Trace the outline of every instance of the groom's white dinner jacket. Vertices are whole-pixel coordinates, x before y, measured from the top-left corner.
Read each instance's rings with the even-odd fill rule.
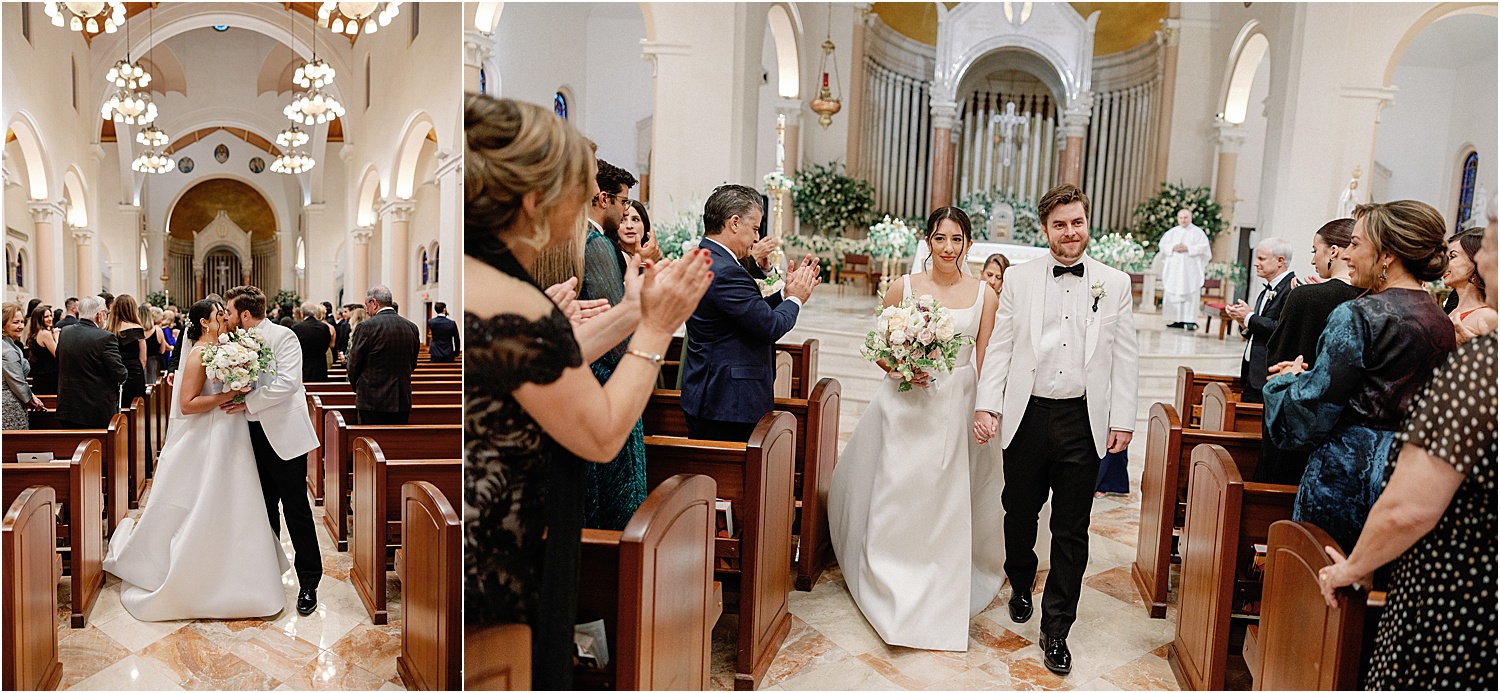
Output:
[[[1085,256],[1083,286],[1091,290],[1088,300],[1083,302],[1085,328],[1083,377],[1091,430],[1099,457],[1105,456],[1109,430],[1134,431],[1136,426],[1138,370],[1136,336],[1133,323],[1131,283],[1129,275]],[[1050,254],[1012,267],[1006,273],[998,303],[998,313],[982,366],[982,376],[978,386],[975,409],[1000,415],[1000,445],[1008,448],[1021,423],[1034,390],[1042,338],[1046,281],[1052,280],[1051,269],[1055,263]],[[1098,311],[1093,310],[1096,283],[1104,293],[1097,301]]]
[[[291,330],[268,320],[262,320],[257,326],[262,332],[274,355],[273,374],[262,374],[245,398],[248,420],[260,422],[268,440],[278,456],[286,461],[318,448],[316,431],[308,413],[306,392],[302,382],[301,349],[299,341]]]

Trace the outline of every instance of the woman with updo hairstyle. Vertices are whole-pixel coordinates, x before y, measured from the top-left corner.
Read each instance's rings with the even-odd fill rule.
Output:
[[[1435,209],[1419,201],[1361,204],[1354,212],[1355,222],[1347,250],[1339,252],[1350,269],[1350,283],[1364,290],[1364,295],[1337,306],[1329,315],[1310,368],[1302,356],[1275,364],[1265,390],[1264,430],[1278,449],[1311,450],[1294,505],[1294,519],[1321,526],[1346,551],[1353,547],[1382,486],[1381,477],[1396,435],[1412,402],[1442,360],[1455,348],[1454,327],[1423,285],[1443,275],[1447,262],[1444,219]]]
[[[1461,343],[1473,337],[1495,331],[1497,324],[1498,312],[1485,303],[1485,281],[1478,271],[1475,259],[1481,247],[1483,239],[1483,228],[1475,227],[1453,234],[1448,240],[1449,267],[1442,278],[1445,285],[1451,287],[1458,300],[1450,315],[1454,323],[1457,339]]]
[[[711,281],[707,251],[695,251],[672,263],[627,263],[625,298],[606,311],[580,311],[569,286],[550,295],[535,283],[530,267],[541,253],[569,240],[583,214],[596,164],[585,139],[568,123],[541,106],[471,94],[465,102],[465,338],[465,620],[468,627],[529,623],[532,636],[532,686],[537,689],[571,689],[583,505],[584,464],[612,462],[646,407],[671,335],[691,314]],[[630,348],[602,387],[587,365],[632,334]]]

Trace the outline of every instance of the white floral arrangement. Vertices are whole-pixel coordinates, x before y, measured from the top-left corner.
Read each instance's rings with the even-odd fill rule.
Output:
[[[702,205],[690,200],[686,212],[679,212],[670,222],[658,223],[652,229],[657,238],[658,246],[666,259],[677,259],[697,248],[705,234],[701,213]]]
[[[916,236],[902,219],[893,219],[887,215],[882,221],[871,226],[868,233],[869,253],[873,258],[892,259],[909,257],[916,252],[917,242]]]
[[[806,254],[838,256],[840,259],[844,253],[868,253],[868,241],[864,239],[853,239],[835,236],[828,236],[820,234],[810,234],[808,235],[789,235],[783,237],[783,243],[789,248],[794,249]]]
[[[958,334],[956,321],[951,312],[932,297],[924,296],[919,298],[907,297],[898,305],[885,308],[879,312],[876,329],[868,333],[861,353],[863,358],[871,362],[883,360],[890,370],[901,375],[898,392],[909,392],[913,387],[911,383],[918,371],[950,372],[954,369],[960,348],[972,340],[969,336]]]
[[[970,216],[975,241],[997,240],[990,238],[990,217],[996,206],[1002,202],[1010,206],[1013,216],[1010,241],[1016,244],[1047,247],[1047,240],[1035,204],[998,191],[972,193],[963,199],[958,206]]]
[[[1145,248],[1130,236],[1118,233],[1110,233],[1091,240],[1088,250],[1090,256],[1102,263],[1123,271],[1128,271],[1142,262],[1145,257]]]
[[[765,191],[769,194],[777,194],[783,192],[790,192],[797,190],[797,183],[792,179],[788,177],[781,171],[773,171],[764,176]]]
[[[222,382],[226,391],[240,390],[249,387],[263,374],[273,374],[273,355],[260,328],[240,328],[230,332],[220,334],[216,342],[205,347],[202,358],[206,374],[210,380]],[[235,403],[244,402],[244,394],[235,396]]]

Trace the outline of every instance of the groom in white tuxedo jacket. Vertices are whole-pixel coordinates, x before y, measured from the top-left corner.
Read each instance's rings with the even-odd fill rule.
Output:
[[[227,403],[221,407],[228,412],[246,411],[251,438],[269,518],[273,530],[280,536],[280,515],[284,513],[295,553],[295,565],[300,587],[296,607],[301,615],[313,613],[317,603],[316,591],[322,574],[322,562],[307,491],[307,453],[318,448],[316,432],[307,409],[306,391],[302,382],[301,346],[294,331],[265,319],[265,295],[256,287],[243,285],[225,293],[229,316],[227,323],[231,328],[260,328],[274,356],[273,374],[262,374],[242,404]]]
[[[1100,458],[1128,448],[1136,422],[1138,365],[1129,275],[1085,256],[1089,240],[1089,200],[1075,185],[1063,184],[1049,191],[1037,205],[1048,238],[1050,254],[1007,270],[976,396],[975,437],[983,445],[998,434],[1004,451],[1005,569],[1011,585],[1010,615],[1017,622],[1028,621],[1032,613],[1031,594],[1038,563],[1035,551],[1039,510],[1051,497],[1051,564],[1042,602],[1041,644],[1047,669],[1064,676],[1072,669],[1066,639],[1075,620],[1082,578],[1088,563],[1088,528]]]

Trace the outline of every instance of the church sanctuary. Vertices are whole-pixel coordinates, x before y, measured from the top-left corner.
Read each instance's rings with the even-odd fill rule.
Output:
[[[465,420],[465,684],[469,689],[908,690],[1203,690],[1494,689],[1496,685],[1496,374],[1497,10],[1494,2],[756,2],[478,2],[463,6],[468,324],[469,406],[499,415]],[[34,122],[7,105],[17,146],[6,145],[8,237],[28,262],[68,223],[83,256],[123,257],[99,210],[78,211],[79,183],[48,141],[47,178],[34,174]],[[674,262],[641,289],[634,256]],[[354,214],[369,210],[351,166],[346,187]],[[380,215],[376,234],[384,263],[394,218]],[[68,76],[49,59],[49,105]],[[131,282],[106,263],[102,280]]]
[[[18,327],[5,333],[4,532],[4,685],[7,690],[454,689],[460,686],[459,518],[461,359],[451,315],[460,315],[462,5],[442,2],[111,2],[4,2],[0,24],[3,53],[5,319]]]

